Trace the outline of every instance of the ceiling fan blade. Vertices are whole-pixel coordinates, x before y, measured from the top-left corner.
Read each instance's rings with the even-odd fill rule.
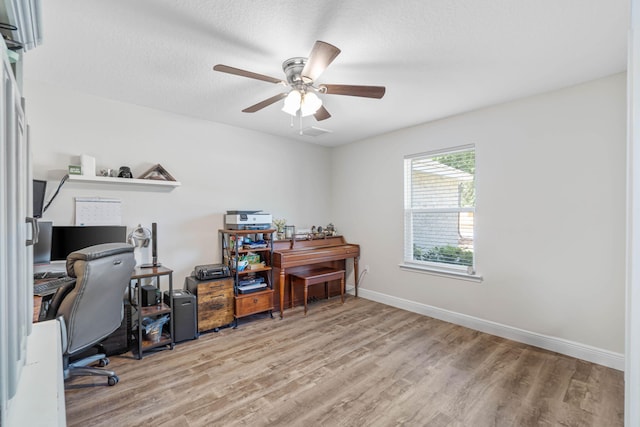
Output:
[[[314,117],[317,121],[321,121],[327,119],[331,117],[331,114],[326,110],[324,106],[322,106],[314,113]]]
[[[328,84],[324,84],[319,87],[324,88],[324,93],[328,94],[343,95],[363,97],[374,98],[381,99],[384,95],[387,88],[380,86],[369,86],[347,85]]]
[[[315,43],[304,67],[301,73],[302,80],[308,83],[316,80],[338,55],[341,51],[340,49],[328,43],[317,40]]]
[[[260,74],[229,66],[221,64],[218,64],[213,67],[213,70],[217,71],[236,75],[255,79],[264,81],[272,83],[281,83],[286,84],[283,80]]]
[[[258,111],[284,98],[287,96],[287,93],[281,93],[251,106],[242,110],[242,112],[251,113]]]

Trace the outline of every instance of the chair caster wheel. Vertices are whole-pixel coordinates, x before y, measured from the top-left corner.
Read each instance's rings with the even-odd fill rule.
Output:
[[[100,367],[104,367],[108,365],[110,361],[108,361],[110,360],[106,357],[99,360],[98,365]]]
[[[119,381],[119,380],[118,376],[109,376],[108,379],[108,385],[111,386],[112,386],[116,385]]]

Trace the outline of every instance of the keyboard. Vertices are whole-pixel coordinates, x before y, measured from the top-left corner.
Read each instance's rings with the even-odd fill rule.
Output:
[[[76,279],[69,277],[65,276],[45,282],[34,284],[34,295],[44,296],[53,294],[61,287],[69,283],[73,283]]]
[[[40,272],[34,273],[34,280],[54,278],[61,278],[66,276],[65,272],[61,271],[43,271],[45,272]]]

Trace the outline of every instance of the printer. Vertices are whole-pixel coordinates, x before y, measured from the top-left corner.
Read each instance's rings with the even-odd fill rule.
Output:
[[[263,230],[271,228],[272,219],[272,215],[261,211],[227,211],[225,218],[225,228],[233,230]]]
[[[195,266],[192,276],[196,277],[199,280],[207,280],[230,277],[230,271],[228,266],[223,264],[209,264],[207,265],[201,265]]]

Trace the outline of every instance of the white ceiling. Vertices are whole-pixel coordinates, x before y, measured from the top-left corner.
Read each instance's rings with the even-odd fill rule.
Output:
[[[25,77],[111,99],[167,111],[275,135],[330,146],[339,145],[486,106],[603,77],[626,70],[627,32],[630,11],[628,0],[281,0],[264,1],[248,0],[42,0],[44,44],[25,54]],[[334,95],[321,95],[331,118],[320,123],[311,117],[303,119],[303,127],[314,126],[332,131],[318,137],[298,136],[298,120],[291,128],[291,117],[280,110],[281,101],[255,113],[241,113],[242,109],[286,90],[279,85],[212,71],[214,65],[220,63],[283,79],[281,64],[288,57],[307,56],[316,40],[323,40],[343,50],[318,81],[322,83],[387,86],[386,94],[382,100]]]

